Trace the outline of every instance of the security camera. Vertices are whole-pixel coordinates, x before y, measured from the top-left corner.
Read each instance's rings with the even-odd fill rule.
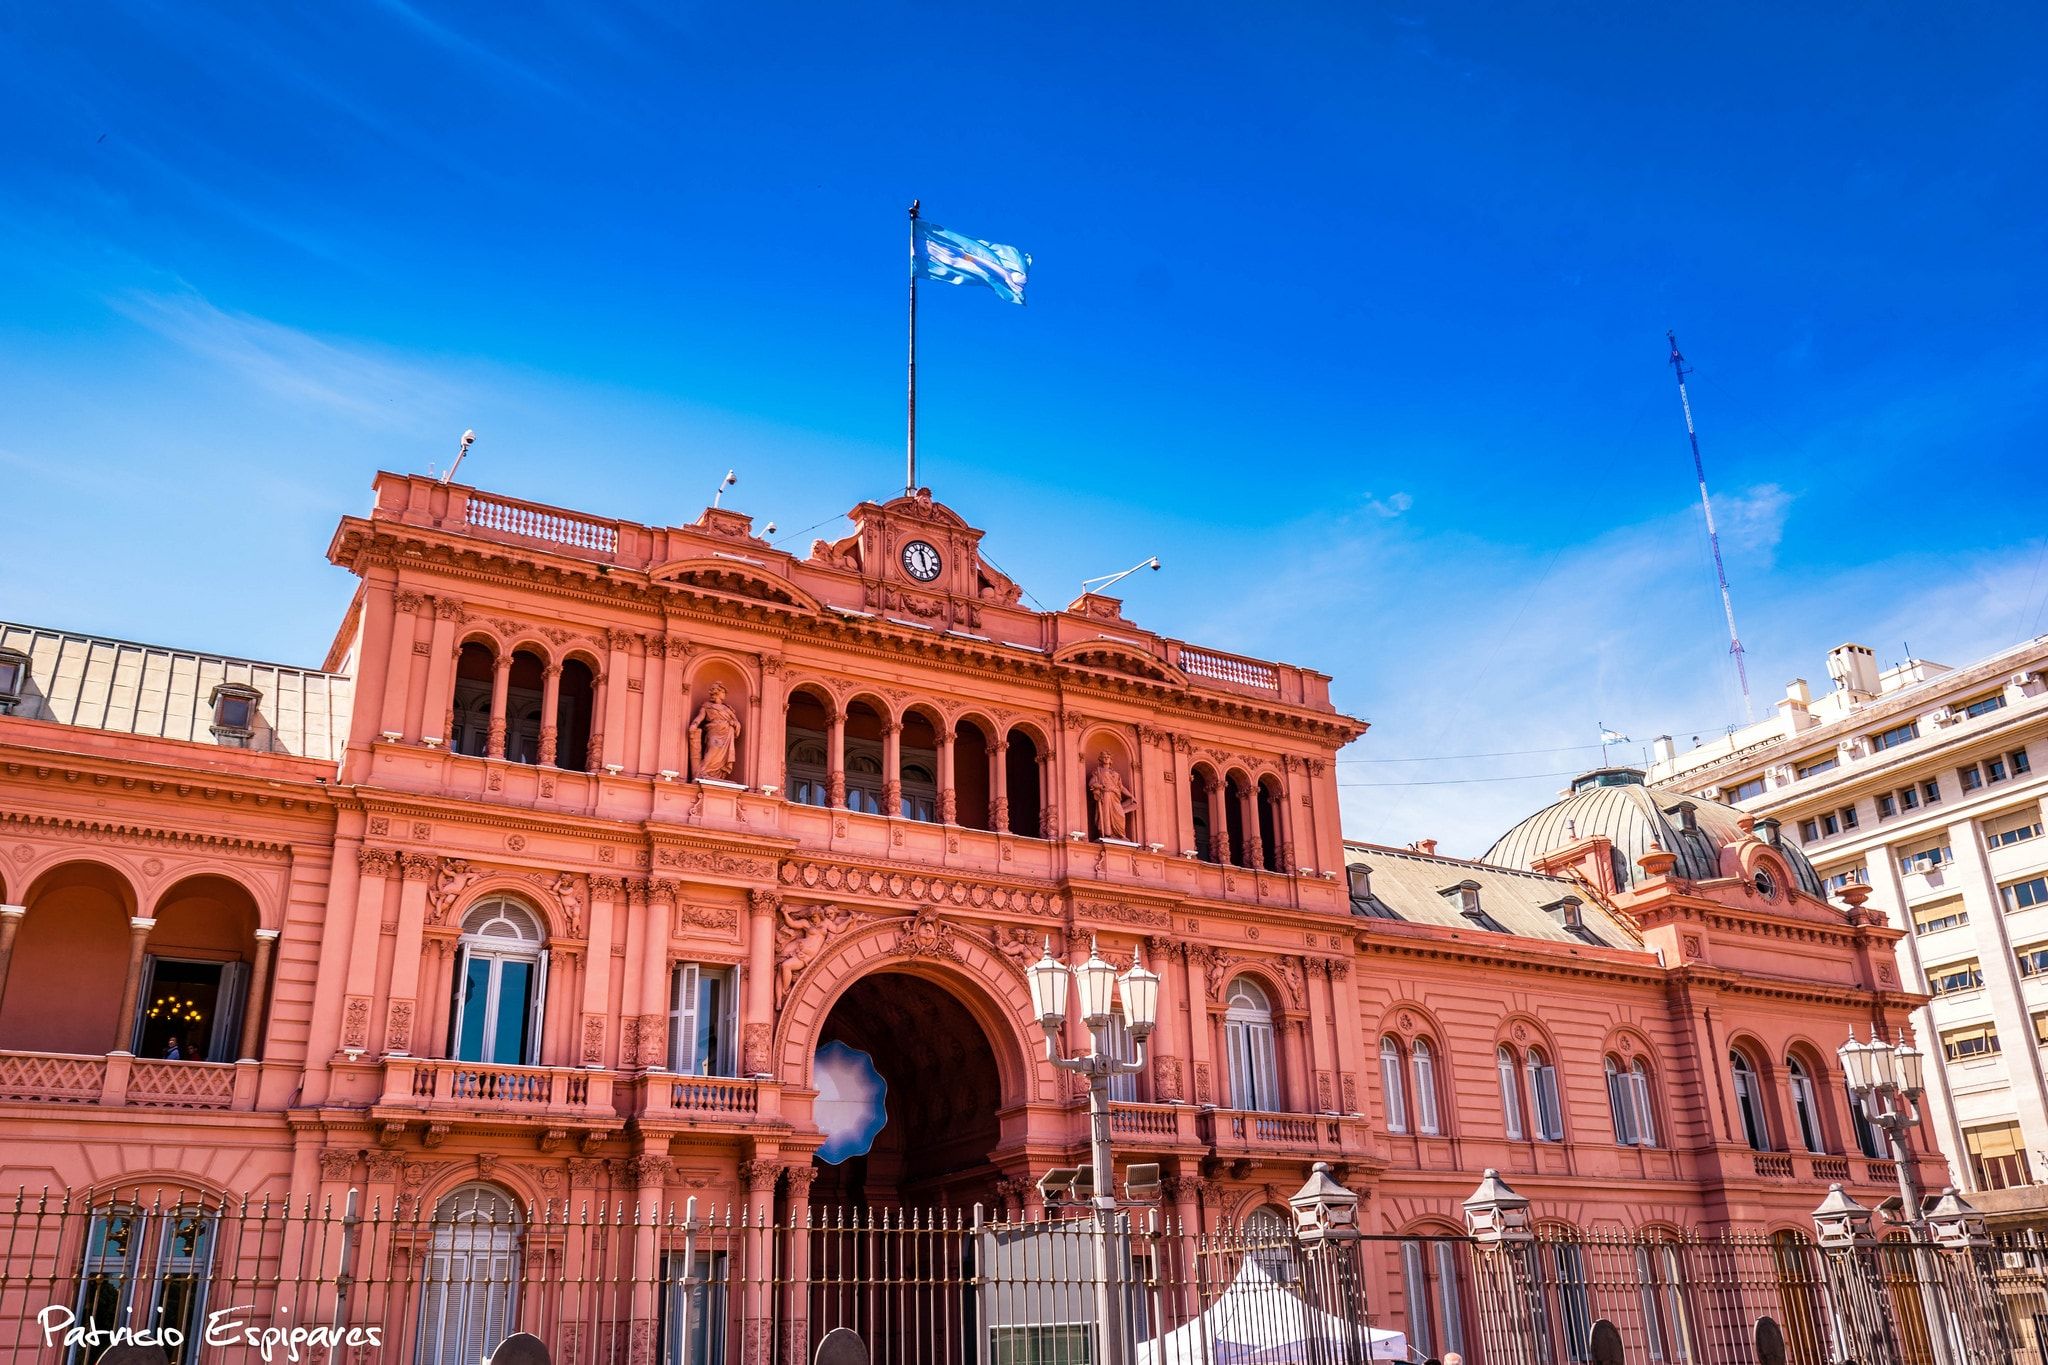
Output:
[[[1161,560],[1157,557],[1153,557],[1150,561],[1149,567],[1155,571],[1160,570],[1162,566]]]
[[[766,536],[772,536],[777,533],[778,527],[775,522],[771,521],[766,524],[763,534]]]
[[[464,432],[461,438],[461,447],[465,450],[472,445],[476,438],[476,435],[472,428]]]

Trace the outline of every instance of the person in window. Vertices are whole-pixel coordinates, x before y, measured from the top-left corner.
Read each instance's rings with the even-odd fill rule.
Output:
[[[165,1059],[172,1060],[182,1060],[184,1056],[179,1036],[173,1032],[167,1042],[164,1054]]]

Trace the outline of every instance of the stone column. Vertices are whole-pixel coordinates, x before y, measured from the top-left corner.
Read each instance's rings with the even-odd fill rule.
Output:
[[[609,705],[609,669],[601,669],[594,674],[589,735],[587,746],[585,770],[593,775],[603,770],[605,738],[607,731],[607,713]]]
[[[1009,803],[1007,793],[1007,738],[995,738],[988,744],[990,763],[990,827],[996,833],[1009,833]]]
[[[512,660],[510,652],[501,652],[495,657],[486,754],[490,758],[502,759],[505,755],[507,731],[507,717],[509,678]]]
[[[22,905],[0,905],[0,1000],[4,1000],[7,975],[15,940],[26,913],[26,907]]]
[[[635,1191],[636,1213],[632,1233],[632,1263],[628,1272],[632,1287],[627,1360],[634,1362],[652,1362],[656,1359],[660,1306],[657,1296],[663,1291],[659,1265],[663,1187],[673,1161],[656,1147],[666,1147],[666,1139],[654,1139],[649,1149],[625,1161],[627,1175]]]
[[[830,806],[835,809],[846,809],[846,782],[844,764],[846,712],[835,705],[828,717],[828,785]]]
[[[1215,1074],[1207,986],[1207,963],[1214,950],[1196,945],[1184,945],[1181,957],[1181,997],[1185,1002],[1190,1070],[1187,1099],[1199,1105],[1220,1104],[1221,1078]]]
[[[640,1067],[643,1049],[641,1036],[645,982],[644,972],[635,972],[635,964],[642,961],[648,953],[648,881],[638,878],[625,880],[625,911],[620,931],[625,949],[620,992],[620,1033],[617,1052],[617,1067],[623,1071]]]
[[[343,1050],[367,1050],[371,1044],[371,1015],[377,992],[378,948],[382,933],[382,920],[389,876],[398,858],[392,850],[360,847],[357,854],[359,872],[346,971],[346,985],[340,1043]]]
[[[1060,804],[1058,798],[1053,754],[1048,749],[1037,754],[1040,803],[1038,837],[1052,841],[1058,838]]]
[[[746,1187],[748,1227],[742,1234],[746,1244],[746,1265],[761,1268],[748,1274],[742,1293],[741,1340],[739,1358],[741,1365],[768,1365],[772,1358],[771,1294],[774,1192],[782,1169],[779,1163],[761,1154],[740,1164],[738,1175]]]
[[[770,888],[750,891],[746,968],[743,981],[743,1014],[740,1069],[743,1075],[770,1074],[774,1068],[770,1053],[774,1015],[774,951],[781,906],[780,893]]]
[[[435,860],[426,855],[410,852],[399,855],[402,879],[396,941],[388,998],[384,1048],[387,1055],[413,1056],[419,979],[424,949],[424,923],[429,879],[434,871]]]
[[[410,738],[418,736],[407,736],[406,706],[410,693],[419,608],[425,604],[422,598],[409,592],[395,592],[389,631],[389,645],[381,682],[383,690],[380,712],[380,732]]]
[[[783,1225],[792,1230],[786,1239],[787,1263],[785,1267],[781,1316],[784,1326],[783,1350],[780,1358],[794,1363],[811,1359],[808,1312],[810,1249],[809,1227],[811,1213],[810,1194],[817,1168],[806,1160],[802,1165],[790,1165],[783,1168],[788,1190],[787,1215]]]
[[[901,814],[901,742],[902,724],[893,718],[885,722],[883,729],[884,752],[883,757],[884,778],[883,811],[886,816],[897,816]]]
[[[125,979],[114,1039],[109,1050],[113,1052],[129,1053],[132,1042],[147,940],[156,923],[154,918],[137,916],[130,919],[131,935]]]
[[[262,1036],[272,962],[281,931],[273,929],[255,930],[255,949],[237,1057],[243,1060],[255,1060],[257,1048]]]
[[[537,766],[551,767],[556,765],[558,734],[557,724],[559,701],[559,688],[562,666],[559,662],[547,664],[543,672],[543,689],[537,759]]]
[[[689,701],[684,686],[685,662],[690,646],[680,637],[650,637],[650,657],[660,658],[659,705],[659,726],[656,737],[656,771],[671,771],[694,777],[694,773],[687,773],[687,751],[685,741]]]
[[[760,681],[748,701],[746,728],[741,741],[742,764],[739,776],[748,786],[757,789],[769,782],[774,772],[771,755],[781,752],[784,744],[779,733],[772,745],[764,730],[764,716],[781,713],[780,684],[781,663],[763,657],[761,665]],[[772,686],[779,694],[772,703],[767,694]]]
[[[1356,1075],[1360,1062],[1358,1053],[1361,1015],[1350,983],[1351,965],[1348,961],[1331,959],[1323,962],[1323,973],[1331,1005],[1331,1054],[1338,1112],[1348,1114],[1359,1112]],[[1437,1070],[1439,1125],[1448,1103],[1441,1078],[1444,1071],[1439,1057]]]
[[[954,766],[956,735],[949,723],[937,734],[937,780],[940,823],[947,825],[957,824],[957,797]]]
[[[667,1034],[670,981],[670,942],[675,913],[677,884],[667,879],[650,880],[646,906],[646,928],[640,955],[642,1013],[640,1066],[651,1071],[665,1069],[668,1063]]]
[[[1201,1231],[1201,1182],[1197,1176],[1176,1174],[1166,1178],[1163,1192],[1171,1204],[1172,1225],[1165,1243],[1173,1247],[1176,1261],[1173,1267],[1173,1292],[1167,1299],[1168,1311],[1173,1315],[1166,1327],[1176,1326],[1197,1318],[1201,1311],[1197,1267],[1197,1253]]]
[[[605,1064],[606,1023],[609,1009],[609,979],[616,920],[616,907],[624,888],[619,877],[599,875],[590,878],[590,919],[583,987],[582,1011],[577,1050],[578,1065],[602,1069]]]
[[[433,603],[435,618],[430,644],[429,663],[425,687],[417,702],[417,723],[411,728],[424,740],[444,745],[452,739],[446,718],[451,711],[456,661],[459,655],[457,632],[464,617],[463,603],[453,598],[437,597]]]
[[[1258,783],[1254,780],[1249,782],[1241,790],[1238,798],[1243,829],[1242,849],[1244,856],[1244,866],[1255,869],[1263,868],[1263,844],[1258,817]]]

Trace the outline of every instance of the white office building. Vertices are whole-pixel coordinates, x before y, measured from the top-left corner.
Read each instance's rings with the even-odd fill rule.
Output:
[[[1961,1187],[2002,1222],[2039,1221],[2048,1210],[2048,1121],[2048,1083],[2041,1053],[2048,1044],[2048,838],[2044,838],[2044,796],[2048,796],[2048,635],[1958,669],[1914,658],[1882,670],[1868,646],[1846,643],[1827,655],[1832,689],[1816,698],[1803,678],[1790,683],[1772,718],[1685,750],[1661,738],[1649,781],[1655,786],[1723,800],[1780,824],[1780,835],[1802,848],[1833,892],[1852,880],[1873,888],[1868,904],[1912,932],[1898,944],[1900,982],[1934,997],[1915,1017],[1930,1063],[1926,1115]]]

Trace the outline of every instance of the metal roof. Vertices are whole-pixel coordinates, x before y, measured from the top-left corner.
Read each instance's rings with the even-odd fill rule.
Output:
[[[1721,850],[1742,837],[1738,822],[1748,817],[1740,809],[1675,790],[1645,787],[1640,770],[1602,769],[1579,777],[1567,795],[1515,825],[1484,854],[1484,862],[1528,868],[1540,857],[1581,839],[1602,835],[1613,844],[1617,885],[1630,888],[1639,874],[1637,863],[1654,842],[1677,856],[1676,874],[1695,881],[1719,878]],[[1801,890],[1824,900],[1822,880],[1802,851],[1781,839],[1776,846],[1790,867]],[[1684,822],[1681,802],[1692,806],[1692,828]]]
[[[14,715],[57,723],[338,762],[347,739],[353,688],[348,676],[0,621],[0,649],[28,656],[30,666]],[[251,688],[259,694],[246,744],[213,734],[213,689],[223,683]]]
[[[1568,897],[1581,901],[1581,922],[1603,946],[1636,951],[1643,947],[1637,933],[1577,883],[1561,877],[1372,845],[1346,844],[1346,865],[1368,868],[1372,898],[1403,921],[1460,929],[1503,933],[1507,936],[1580,944],[1589,941],[1569,931],[1559,913],[1549,908]],[[1462,883],[1477,887],[1478,910],[1501,927],[1490,931],[1462,911],[1459,897],[1443,894]]]

